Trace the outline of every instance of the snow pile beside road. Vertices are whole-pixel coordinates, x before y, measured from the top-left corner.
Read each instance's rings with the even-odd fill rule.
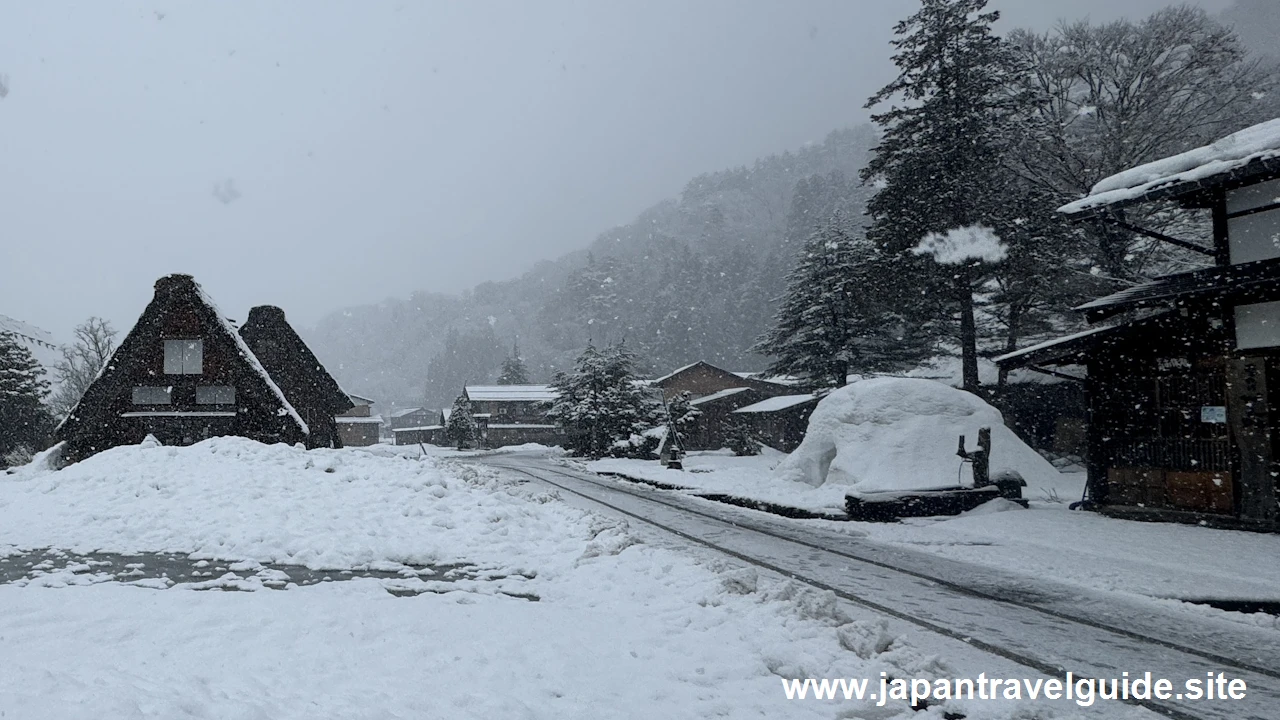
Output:
[[[814,409],[803,444],[778,466],[777,477],[814,486],[839,485],[855,492],[926,489],[972,483],[971,469],[956,456],[958,435],[965,435],[968,448],[975,449],[979,427],[992,428],[991,475],[1016,470],[1032,488],[1057,486],[1059,473],[1004,425],[1000,412],[974,395],[934,381],[899,378],[876,378],[855,382],[828,395]]]
[[[507,558],[535,551],[550,538],[572,534],[571,527],[554,525],[557,517],[495,486],[493,478],[466,467],[444,471],[437,460],[381,456],[347,450],[303,450],[282,444],[266,445],[236,437],[217,437],[188,447],[126,446],[110,449],[54,473],[29,466],[13,476],[0,476],[0,543],[30,548],[48,547],[125,553],[151,551],[192,554],[196,558],[246,560],[342,569],[384,560],[423,565],[460,561],[501,564]]]

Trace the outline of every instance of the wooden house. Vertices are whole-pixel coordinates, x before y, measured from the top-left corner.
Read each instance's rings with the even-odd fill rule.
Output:
[[[66,443],[62,457],[70,463],[114,446],[140,443],[149,433],[165,444],[187,445],[212,436],[237,435],[265,442],[306,443],[311,430],[229,320],[219,310],[190,275],[169,275],[156,281],[154,297],[75,408],[54,432],[57,440]]]
[[[307,441],[308,447],[343,447],[334,417],[351,409],[355,405],[286,320],[284,310],[274,306],[253,307],[239,333],[310,429]]]
[[[470,402],[480,435],[480,444],[485,447],[497,447],[530,443],[557,445],[563,442],[563,436],[558,426],[548,418],[551,403],[559,397],[558,391],[546,385],[474,385],[464,387],[464,393]]]
[[[722,369],[705,362],[700,361],[680,368],[652,381],[652,385],[662,389],[664,399],[669,400],[687,391],[694,399],[734,388],[750,388],[766,396],[794,393],[795,389],[787,385],[756,378],[753,373],[737,373]]]
[[[700,413],[689,427],[682,427],[680,433],[684,450],[716,450],[727,446],[731,420],[735,410],[758,402],[770,396],[756,389],[748,387],[732,387],[690,400],[690,406]]]
[[[819,400],[815,394],[802,394],[773,396],[752,404],[739,407],[733,411],[733,417],[745,422],[757,438],[766,445],[784,452],[791,452],[797,448],[807,432],[808,420]]]
[[[373,413],[372,408],[375,402],[373,399],[349,393],[348,398],[353,404],[352,408],[336,416],[335,421],[342,445],[355,447],[375,445],[379,442],[383,420],[380,416]]]
[[[1209,146],[1145,165],[1101,181],[1087,197],[1059,209],[1080,221],[1108,223],[1201,253],[1213,266],[1157,279],[1079,306],[1092,327],[1086,331],[1026,348],[996,359],[1003,368],[1026,367],[1083,379],[1087,397],[1087,505],[1111,514],[1274,529],[1278,526],[1277,478],[1280,474],[1280,123],[1279,119],[1243,130]],[[1125,218],[1126,207],[1159,201],[1205,211],[1212,220],[1212,247],[1138,227]]]
[[[405,428],[426,426],[432,424],[438,417],[439,412],[419,407],[414,407],[397,410],[388,414],[387,419],[391,430]]]

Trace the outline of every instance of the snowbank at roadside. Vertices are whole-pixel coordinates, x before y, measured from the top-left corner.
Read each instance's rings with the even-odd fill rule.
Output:
[[[759,456],[737,457],[729,450],[689,452],[683,459],[683,471],[669,470],[656,461],[629,459],[604,459],[585,463],[586,469],[599,473],[617,473],[631,478],[684,488],[691,494],[713,493],[778,504],[817,513],[839,514],[844,512],[845,488],[836,486],[814,487],[803,483],[779,481],[773,472],[786,457],[784,453],[765,447]]]
[[[810,416],[807,434],[800,446],[778,466],[777,479],[820,487],[839,486],[851,492],[928,489],[972,482],[971,469],[956,456],[958,435],[965,434],[968,448],[975,449],[979,427],[992,428],[991,475],[1012,470],[1020,474],[1032,489],[1058,486],[1058,471],[1005,426],[1000,412],[975,395],[929,380],[897,378],[874,378],[855,382],[826,396]]]

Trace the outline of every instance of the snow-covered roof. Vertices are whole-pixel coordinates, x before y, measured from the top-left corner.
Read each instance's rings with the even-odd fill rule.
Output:
[[[702,361],[698,361],[681,367],[661,377],[653,379],[651,383],[658,384],[667,380],[700,364],[702,364]]]
[[[487,427],[492,430],[536,429],[541,430],[554,429],[559,426],[552,424],[491,424]]]
[[[816,396],[811,393],[807,394],[775,396],[735,410],[736,413],[753,413],[774,412],[794,407],[815,400]]]
[[[465,390],[469,399],[473,401],[506,402],[553,401],[559,397],[559,392],[547,385],[484,385],[466,386]]]
[[[60,348],[50,333],[33,325],[2,314],[0,314],[0,332],[10,333],[17,337],[19,343],[29,351],[37,362],[50,374],[61,358]],[[46,377],[51,381],[52,377]]]
[[[415,407],[395,411],[389,414],[391,418],[398,418],[406,416],[410,414],[425,411],[425,408]]]
[[[336,422],[344,424],[379,424],[383,422],[382,416],[377,415],[367,417],[351,416],[337,416],[334,418]]]
[[[255,373],[259,375],[277,398],[286,414],[297,423],[304,433],[309,434],[309,428],[275,382],[243,339],[236,328],[218,308],[216,304],[200,285],[192,280],[198,298],[212,310],[215,318],[221,325],[223,329],[231,338],[239,351],[249,364]]]
[[[374,405],[375,400],[352,393],[346,393],[353,403],[357,405]]]
[[[1280,117],[1239,131],[1208,145],[1138,166],[1103,179],[1092,188],[1087,196],[1059,208],[1059,212],[1067,214],[1079,214],[1107,206],[1143,199],[1159,191],[1164,195],[1175,194],[1176,189],[1203,182],[1217,176],[1239,170],[1250,163],[1280,157]]]
[[[401,428],[395,428],[390,432],[394,433],[416,431],[431,431],[444,429],[442,425],[430,425],[428,426],[424,426]]]
[[[691,401],[690,405],[698,405],[714,401],[740,393],[751,389],[746,387],[737,387],[722,390],[712,394],[700,397]]]
[[[994,358],[993,363],[1004,364],[1046,350],[1075,342],[1079,340],[1115,330],[1119,325],[1112,324],[1094,327],[1072,334],[1052,339],[1011,352]]]

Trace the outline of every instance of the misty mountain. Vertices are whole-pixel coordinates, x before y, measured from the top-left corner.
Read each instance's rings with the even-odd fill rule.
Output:
[[[771,318],[796,249],[818,221],[828,216],[838,201],[851,216],[860,215],[867,193],[856,178],[877,138],[870,125],[832,132],[823,142],[757,160],[753,165],[700,175],[689,181],[679,196],[647,208],[631,223],[602,232],[589,247],[540,264],[516,279],[483,283],[457,296],[421,291],[409,297],[332,312],[306,333],[308,341],[347,390],[367,394],[388,405],[446,407],[466,383],[492,382],[516,340],[534,381],[547,381],[586,345],[625,341],[637,355],[641,371],[660,372],[700,359],[737,370],[763,369],[764,359],[748,351]]]

